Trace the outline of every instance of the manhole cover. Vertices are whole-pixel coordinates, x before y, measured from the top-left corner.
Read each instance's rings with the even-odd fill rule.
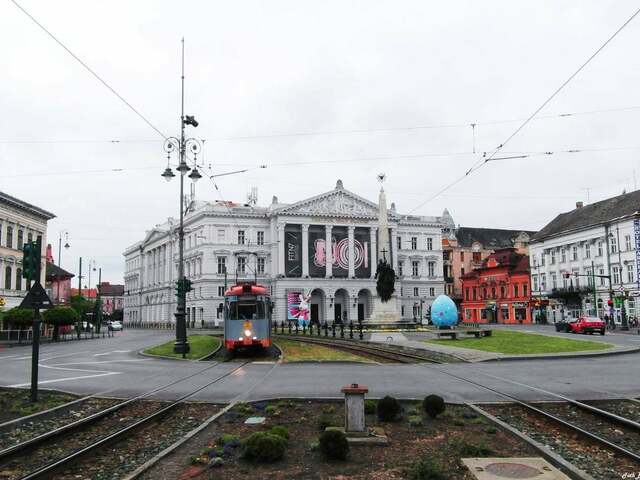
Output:
[[[524,479],[536,477],[542,474],[538,469],[527,465],[516,463],[498,462],[500,463],[492,463],[485,466],[484,470],[489,473],[501,477],[513,479]]]

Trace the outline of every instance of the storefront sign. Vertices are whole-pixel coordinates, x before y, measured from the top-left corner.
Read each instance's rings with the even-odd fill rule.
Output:
[[[526,308],[527,306],[527,302],[513,302],[514,309],[515,308]]]
[[[636,275],[638,288],[640,288],[640,275],[637,274],[640,273],[640,219],[635,218],[634,223],[635,244],[636,250]]]

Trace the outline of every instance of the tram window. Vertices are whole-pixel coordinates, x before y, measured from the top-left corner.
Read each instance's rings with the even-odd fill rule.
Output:
[[[261,300],[256,302],[230,302],[228,305],[228,318],[231,320],[248,320],[265,318],[265,303]]]

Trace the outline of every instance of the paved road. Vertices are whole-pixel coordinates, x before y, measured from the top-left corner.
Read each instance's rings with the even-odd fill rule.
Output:
[[[137,355],[138,349],[172,339],[171,331],[125,330],[113,338],[78,341],[43,345],[41,351],[40,383],[42,388],[58,389],[79,394],[104,393],[116,396],[131,396],[191,375],[195,375],[156,395],[160,398],[174,398],[224,375],[218,383],[204,389],[193,398],[201,400],[227,401],[245,393],[249,399],[281,397],[340,397],[340,386],[356,382],[366,384],[372,397],[380,397],[387,394],[402,398],[420,398],[429,393],[439,393],[450,401],[478,401],[501,400],[505,399],[486,389],[451,376],[461,377],[527,400],[549,398],[544,392],[527,388],[524,384],[578,398],[639,397],[640,393],[640,354],[634,354],[580,359],[509,361],[484,364],[419,365],[335,364],[276,364],[272,362],[254,362],[244,365],[238,361],[219,364],[151,359]],[[0,350],[1,373],[0,386],[28,387],[30,372],[30,346]],[[605,339],[634,345],[638,337],[613,334]]]

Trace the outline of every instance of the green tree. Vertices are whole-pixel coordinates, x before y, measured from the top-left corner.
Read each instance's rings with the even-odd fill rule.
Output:
[[[89,313],[91,318],[91,323],[95,322],[97,317],[96,312],[96,302],[91,300],[87,300],[84,296],[80,295],[70,296],[70,306],[78,313],[79,317],[77,321],[76,330],[77,335],[79,339],[82,330],[81,326],[81,322],[87,319]]]
[[[22,328],[31,326],[32,325],[34,313],[33,310],[23,308],[15,307],[3,313],[3,319],[5,323],[9,326],[9,330],[12,327],[17,327],[21,330]]]
[[[60,306],[46,310],[43,314],[44,322],[54,326],[53,339],[56,342],[59,338],[59,327],[76,324],[80,321],[80,316],[74,308],[65,306]]]

